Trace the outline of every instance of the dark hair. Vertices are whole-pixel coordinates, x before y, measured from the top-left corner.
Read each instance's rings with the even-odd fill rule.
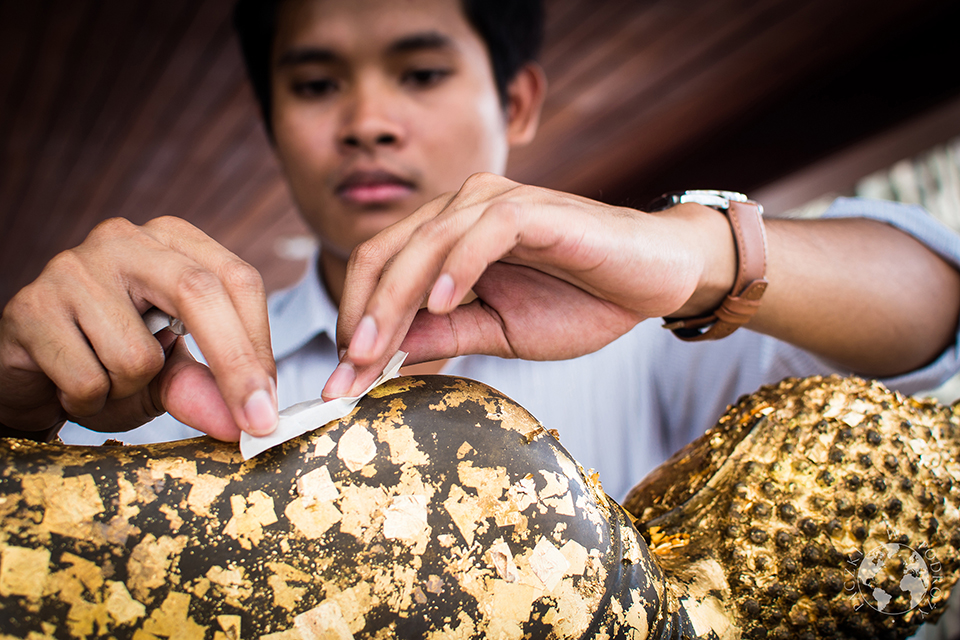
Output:
[[[486,44],[496,85],[502,104],[506,106],[508,84],[524,64],[537,58],[542,41],[544,18],[542,0],[460,0],[465,16]],[[239,38],[241,50],[255,96],[259,103],[267,132],[272,139],[271,108],[271,56],[279,6],[282,0],[237,0],[232,18]]]

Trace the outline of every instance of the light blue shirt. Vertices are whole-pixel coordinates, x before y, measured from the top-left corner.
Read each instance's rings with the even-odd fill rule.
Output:
[[[448,363],[443,373],[471,378],[487,383],[522,404],[548,428],[559,430],[561,442],[585,469],[596,469],[607,492],[619,500],[659,463],[714,424],[726,407],[740,396],[786,377],[848,372],[786,343],[743,329],[722,340],[702,343],[683,343],[653,320],[644,322],[600,351],[572,360],[549,362],[506,360],[485,356],[463,356]],[[337,311],[318,278],[316,268],[310,268],[298,285],[270,296],[269,307],[273,345],[278,367],[278,394],[281,407],[317,397],[338,360],[334,343]],[[881,220],[908,232],[954,265],[960,267],[960,238],[919,207],[876,201],[839,199],[825,215],[832,217],[865,217]],[[882,381],[907,395],[934,388],[960,369],[960,352],[956,343],[923,369]],[[186,438],[201,434],[165,416],[122,436],[125,441],[136,443]],[[99,443],[105,438],[69,424],[61,434],[66,442]]]

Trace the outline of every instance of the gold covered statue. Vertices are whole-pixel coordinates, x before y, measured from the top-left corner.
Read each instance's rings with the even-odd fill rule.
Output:
[[[204,439],[143,446],[76,447],[19,440],[0,440],[0,638],[122,638],[311,640],[322,638],[904,638],[938,615],[958,574],[960,425],[953,409],[902,397],[874,383],[836,377],[787,380],[742,399],[709,431],[650,475],[625,501],[626,511],[604,494],[596,473],[581,469],[553,435],[514,402],[480,383],[442,376],[400,378],[374,390],[350,415],[244,462],[233,444]]]

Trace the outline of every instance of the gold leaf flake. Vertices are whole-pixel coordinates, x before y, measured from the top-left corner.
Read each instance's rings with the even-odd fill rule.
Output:
[[[158,636],[162,636],[174,640],[204,640],[206,628],[198,624],[188,615],[190,600],[189,594],[171,591],[160,607],[153,610],[152,614],[143,624],[142,631]]]
[[[438,575],[432,574],[428,578],[425,585],[427,591],[434,594],[441,594],[444,586],[444,581]]]
[[[484,594],[484,602],[481,608],[496,613],[488,618],[488,625],[485,631],[485,637],[521,640],[524,636],[522,624],[530,619],[533,603],[538,591],[530,586],[519,582],[509,583],[504,581],[494,580],[488,594]]]
[[[360,423],[355,423],[340,437],[338,448],[338,456],[350,471],[355,472],[359,470],[374,458],[377,452],[373,434]]]
[[[326,600],[316,607],[297,616],[294,620],[294,625],[303,640],[353,640],[354,637],[350,630],[337,601]]]
[[[340,497],[340,493],[332,481],[328,468],[324,465],[318,469],[315,469],[297,479],[297,489],[299,494],[304,500],[306,507],[318,501],[328,501],[332,502]]]
[[[457,459],[461,460],[467,455],[475,449],[466,441],[464,441],[459,448],[456,455]]]
[[[649,631],[649,625],[648,621],[645,601],[638,589],[630,589],[631,601],[631,605],[625,613],[623,619],[627,626],[639,634],[638,637],[644,638],[648,637]]]
[[[69,537],[83,539],[100,544],[103,539],[99,523],[94,522],[94,517],[103,512],[104,508],[95,482],[90,474],[74,477],[47,476],[41,475],[23,478],[24,490],[35,497],[39,492],[44,508],[44,517],[40,526],[54,533]]]
[[[39,600],[43,593],[44,584],[49,572],[50,551],[44,548],[34,549],[12,546],[3,546],[0,550],[0,595],[5,597],[12,596],[23,596],[31,600]]]
[[[323,457],[330,453],[336,445],[332,438],[326,434],[324,434],[317,438],[313,455],[313,457]]]
[[[272,575],[268,577],[267,582],[273,592],[273,602],[275,606],[290,612],[297,608],[308,589],[301,587],[293,587],[277,575]]]
[[[508,544],[501,539],[488,550],[488,556],[492,564],[501,578],[507,582],[516,582],[518,577],[517,568],[511,551]]]
[[[241,617],[237,615],[218,615],[216,618],[218,623],[226,636],[228,640],[241,640]]]
[[[227,603],[238,608],[242,608],[244,601],[250,598],[253,592],[251,584],[246,580],[242,569],[237,567],[227,569],[214,565],[206,574],[206,578],[215,585]]]
[[[513,503],[517,511],[522,512],[537,502],[538,498],[535,486],[535,482],[531,473],[526,476],[512,485],[508,491],[508,500]]]
[[[258,544],[263,537],[263,527],[277,522],[273,498],[260,490],[254,490],[246,498],[240,494],[231,496],[232,517],[224,528],[223,533],[237,539],[245,549],[250,549],[252,545]]]
[[[422,535],[427,528],[427,497],[422,495],[402,495],[394,497],[384,511],[385,517],[383,527],[384,536],[390,539],[412,540]]]
[[[685,608],[689,615],[690,620],[696,633],[701,636],[706,636],[710,634],[723,638],[732,637],[738,637],[738,633],[728,633],[731,627],[730,618],[723,603],[714,596],[710,595],[702,599],[696,600],[689,598],[682,599]]]
[[[230,478],[224,478],[208,474],[204,474],[202,477],[198,477],[193,483],[187,498],[187,505],[195,514],[205,516],[211,516],[209,508],[213,503],[222,493],[230,482]]]
[[[103,572],[99,565],[91,561],[67,552],[61,554],[60,562],[70,566],[62,572],[67,573],[73,578],[80,581],[85,588],[91,593],[97,593],[104,584],[104,579]]]
[[[197,477],[196,461],[177,457],[169,457],[167,458],[155,458],[147,461],[147,466],[150,471],[153,478],[159,480],[164,478],[164,474],[170,476],[171,478],[189,480]]]
[[[384,429],[379,432],[379,439],[389,445],[391,453],[391,461],[398,466],[404,464],[421,465],[429,463],[429,457],[419,449],[414,436],[413,430],[408,426],[402,424],[394,428]]]
[[[359,485],[340,485],[341,493],[340,507],[343,517],[340,527],[340,531],[354,536],[361,539],[377,534],[381,531],[379,523],[375,521],[381,508],[387,501],[387,496],[384,488]]]
[[[546,482],[545,487],[539,491],[539,495],[541,499],[554,496],[561,496],[569,491],[569,482],[567,478],[553,472],[542,470],[540,472]]]
[[[175,508],[167,504],[160,505],[159,511],[165,515],[170,524],[170,528],[175,534],[183,524],[183,520]]]
[[[483,514],[476,498],[466,494],[459,485],[455,484],[451,486],[448,498],[444,501],[443,505],[457,526],[467,545],[472,546],[477,523],[483,519]]]
[[[295,526],[302,535],[308,538],[319,538],[332,526],[342,520],[342,514],[332,502],[326,501],[312,501],[308,503],[305,498],[297,498],[289,503],[283,513]]]
[[[377,601],[372,597],[370,584],[363,582],[334,595],[328,596],[328,601],[335,601],[339,606],[343,617],[352,633],[359,633],[366,625],[365,614],[370,611]]]
[[[544,499],[543,503],[552,510],[555,515],[575,516],[575,510],[572,495],[568,492],[561,496]]]
[[[123,625],[130,624],[145,616],[146,610],[145,606],[133,598],[123,583],[115,581],[107,581],[108,595],[105,603],[108,613],[117,624]]]
[[[261,635],[259,640],[306,640],[295,627],[290,629],[265,635]]]
[[[841,418],[841,421],[845,423],[851,427],[855,427],[860,424],[864,420],[865,416],[862,414],[854,411],[850,411]]]
[[[543,584],[547,591],[552,591],[559,583],[570,566],[569,562],[559,550],[545,537],[541,536],[530,558],[529,563],[534,573]]]
[[[583,575],[585,571],[588,554],[586,549],[576,541],[571,539],[566,542],[560,549],[561,554],[567,559],[569,566],[564,575]]]
[[[273,591],[275,605],[291,612],[300,604],[303,596],[308,590],[304,587],[294,587],[287,584],[292,581],[300,582],[306,584],[312,584],[313,580],[309,575],[284,563],[268,562],[267,566],[273,573],[268,579],[268,583]]]
[[[176,560],[186,545],[187,536],[178,536],[174,538],[167,536],[162,536],[158,539],[152,534],[147,534],[133,550],[127,563],[127,569],[128,577],[127,586],[132,589],[138,600],[145,600],[150,590],[161,586],[168,582],[168,574],[176,563]]]

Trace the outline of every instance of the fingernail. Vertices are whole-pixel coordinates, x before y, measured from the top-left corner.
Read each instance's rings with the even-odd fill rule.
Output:
[[[370,316],[364,316],[359,323],[352,339],[349,349],[350,354],[355,358],[363,358],[372,356],[373,351],[377,337],[377,328],[374,319]]]
[[[434,313],[446,311],[450,306],[452,302],[454,294],[455,286],[453,279],[448,273],[442,273],[435,283],[428,300],[428,309]]]
[[[245,404],[244,411],[248,427],[247,431],[252,435],[259,436],[266,435],[274,431],[278,422],[278,413],[271,395],[268,391],[261,389],[252,393]]]
[[[342,397],[348,392],[356,377],[356,372],[353,366],[348,363],[341,363],[337,367],[329,379],[323,391],[323,396],[330,399]]]

